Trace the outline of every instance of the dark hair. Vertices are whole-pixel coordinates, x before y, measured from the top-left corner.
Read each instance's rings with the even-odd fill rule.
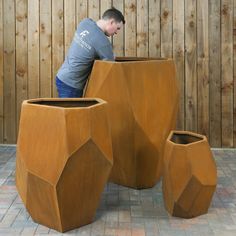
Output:
[[[109,9],[104,12],[102,16],[102,19],[113,19],[117,22],[121,22],[122,20],[123,24],[125,24],[125,20],[123,15],[120,11],[113,7]]]

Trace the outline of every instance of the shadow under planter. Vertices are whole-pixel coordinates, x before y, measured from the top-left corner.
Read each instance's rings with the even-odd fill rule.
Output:
[[[172,131],[168,137],[165,147],[164,162],[163,185],[162,183],[163,195],[166,209],[171,215],[186,218],[191,218],[207,213],[209,207],[217,184],[217,175],[216,166],[207,140],[205,136],[187,131]]]
[[[22,102],[22,106],[17,147],[16,180],[16,185],[19,193],[26,207],[34,221],[62,232],[87,224],[92,222],[94,216],[100,200],[100,196],[103,190],[109,176],[113,161],[111,139],[107,116],[107,103],[100,99],[35,99]]]
[[[114,163],[109,180],[118,184],[135,188],[146,188],[153,187],[160,178],[162,171],[163,148],[167,137],[169,133],[175,126],[179,99],[179,95],[176,77],[175,65],[172,59],[128,58],[117,58],[116,62],[100,61],[95,61],[88,85],[85,93],[85,97],[100,97],[108,102],[108,114],[111,127]]]

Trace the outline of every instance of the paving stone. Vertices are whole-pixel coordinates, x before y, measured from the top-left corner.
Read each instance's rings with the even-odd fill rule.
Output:
[[[130,211],[126,210],[120,210],[119,213],[119,222],[131,222],[131,216]]]
[[[48,234],[50,230],[48,227],[41,225],[37,225],[36,228],[35,234]]]
[[[141,190],[137,190],[111,183],[107,184],[101,197],[100,204],[95,217],[93,223],[65,233],[63,234],[34,222],[30,216],[17,192],[15,184],[15,170],[16,146],[0,145],[0,235],[71,235],[94,236],[106,235],[131,236],[155,236],[163,235],[200,236],[216,235],[223,236],[232,236],[236,235],[236,163],[235,159],[236,153],[236,149],[214,149],[213,152],[217,166],[218,174],[218,183],[216,191],[213,197],[212,203],[207,214],[191,219],[183,219],[170,216],[165,209],[162,193],[162,187],[161,183],[157,183],[153,188]]]
[[[37,225],[35,226],[27,227],[23,228],[22,232],[21,230],[21,235],[23,236],[27,236],[30,235],[28,236],[36,235],[40,235],[36,233]]]

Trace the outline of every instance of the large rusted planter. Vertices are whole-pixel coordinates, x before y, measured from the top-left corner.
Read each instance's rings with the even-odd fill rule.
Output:
[[[111,141],[106,109],[107,105],[106,102],[100,99],[36,99],[23,102],[22,106],[17,147],[16,184],[19,193],[26,207],[34,221],[62,232],[87,224],[92,222],[94,216],[105,184],[108,178],[113,162]]]
[[[168,137],[165,148],[163,182],[162,189],[163,187],[163,195],[166,209],[171,215],[186,218],[191,218],[202,214],[207,213],[209,207],[217,184],[217,177],[216,166],[207,140],[205,136],[190,132],[184,131],[172,131]]]
[[[116,62],[96,61],[93,68],[85,95],[85,97],[100,97],[108,102],[108,114],[111,127],[114,163],[110,177],[110,181],[123,185],[135,188],[146,188],[154,186],[159,179],[162,173],[162,166],[163,148],[167,137],[170,131],[175,127],[179,98],[174,61],[170,59],[125,58],[119,58]]]

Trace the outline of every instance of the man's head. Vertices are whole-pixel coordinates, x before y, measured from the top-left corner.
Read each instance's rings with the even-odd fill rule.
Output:
[[[104,25],[103,29],[104,33],[108,36],[113,36],[113,35],[118,33],[118,32],[122,27],[125,22],[123,14],[118,10],[114,8],[113,8],[106,10],[102,16],[102,20],[104,21]]]

